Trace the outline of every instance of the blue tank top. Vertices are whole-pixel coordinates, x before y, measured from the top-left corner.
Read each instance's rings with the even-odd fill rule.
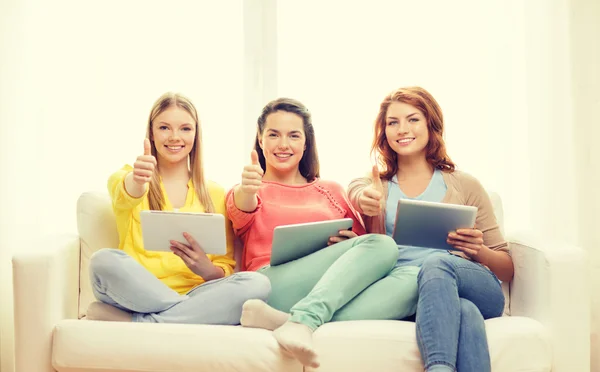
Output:
[[[386,225],[386,234],[392,236],[395,222],[398,200],[403,199],[420,200],[434,202],[442,202],[447,191],[447,187],[444,181],[442,171],[436,169],[434,172],[429,184],[423,193],[413,198],[409,198],[403,193],[398,184],[397,176],[394,176],[388,183],[388,190],[385,221]],[[410,246],[398,245],[399,251],[399,257],[396,266],[421,266],[427,256],[434,254],[447,253],[447,251],[436,249],[432,249]]]

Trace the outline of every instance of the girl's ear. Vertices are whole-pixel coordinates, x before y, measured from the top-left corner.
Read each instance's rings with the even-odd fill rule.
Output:
[[[257,134],[257,137],[258,143],[261,149],[263,149],[263,145],[262,140]]]

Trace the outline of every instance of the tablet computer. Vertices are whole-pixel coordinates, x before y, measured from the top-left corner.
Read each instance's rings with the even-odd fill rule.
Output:
[[[163,251],[170,252],[170,240],[173,240],[188,244],[182,233],[188,232],[199,244],[202,249],[208,254],[225,255],[227,250],[225,219],[222,214],[206,213],[180,212],[148,210],[142,210],[140,214],[144,247],[147,251]]]
[[[273,234],[272,249],[270,263],[273,266],[281,264],[304,257],[321,249],[326,248],[330,237],[339,235],[339,230],[350,230],[353,224],[353,220],[349,218],[340,219],[279,226],[275,228]]]
[[[450,250],[456,250],[446,242],[448,233],[461,228],[473,228],[475,224],[477,213],[477,207],[444,203],[429,202],[416,200],[400,199],[398,203],[397,211],[394,229],[392,236],[397,244],[401,245]]]

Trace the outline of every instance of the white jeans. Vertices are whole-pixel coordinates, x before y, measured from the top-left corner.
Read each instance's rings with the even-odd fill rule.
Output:
[[[239,272],[224,278],[210,281],[192,289],[186,295],[181,295],[167,286],[126,253],[117,249],[101,249],[92,255],[90,263],[90,277],[94,295],[98,300],[132,313],[132,321],[137,322],[239,325],[243,303],[251,298],[266,301],[271,289],[269,278],[259,273],[253,272]]]

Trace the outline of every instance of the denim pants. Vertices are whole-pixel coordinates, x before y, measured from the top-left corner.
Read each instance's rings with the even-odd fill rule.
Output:
[[[314,330],[324,323],[331,321],[374,319],[383,319],[398,320],[415,313],[417,301],[417,279],[418,267],[394,267],[398,257],[398,248],[393,239],[388,236],[379,234],[368,234],[334,244],[302,258],[279,265],[263,267],[260,271],[271,280],[272,292],[268,302],[271,306],[282,311],[291,313],[291,321],[304,324]]]
[[[239,325],[243,303],[249,299],[258,299],[266,301],[270,292],[270,283],[267,277],[259,273],[251,272],[239,272],[224,278],[209,281],[192,289],[185,295],[181,295],[163,283],[134,259],[121,250],[113,249],[102,249],[92,255],[90,265],[90,274],[93,293],[98,300],[132,313],[132,321],[137,322]]]
[[[426,371],[447,371],[472,372],[491,372],[490,359],[485,328],[484,319],[502,316],[505,301],[500,282],[492,272],[480,264],[447,253],[433,255],[426,258],[418,275],[418,283],[419,295],[416,318],[417,340]]]

